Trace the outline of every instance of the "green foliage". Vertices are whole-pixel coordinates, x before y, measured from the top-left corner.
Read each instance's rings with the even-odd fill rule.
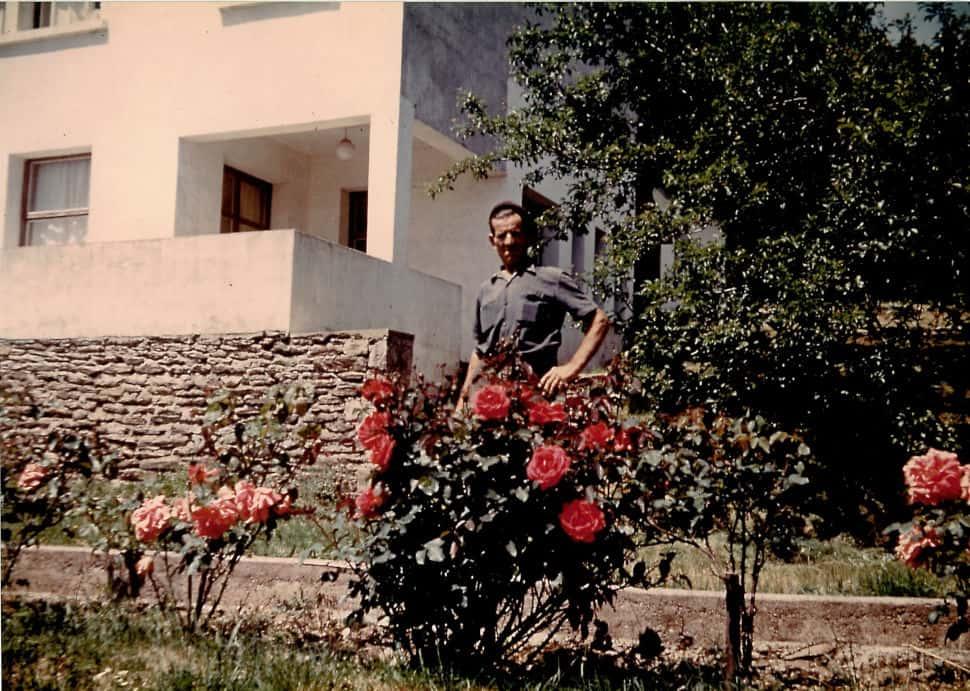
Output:
[[[872,6],[858,3],[584,4],[540,8],[540,20],[525,26],[509,39],[512,75],[523,90],[524,105],[506,115],[490,115],[472,94],[464,98],[465,132],[495,136],[495,152],[457,163],[432,190],[440,193],[464,172],[486,177],[497,161],[507,160],[528,170],[527,183],[553,178],[567,182],[563,202],[540,219],[563,234],[599,226],[610,234],[610,257],[597,270],[602,291],[616,291],[618,277],[650,277],[643,269],[661,242],[678,242],[678,262],[662,280],[639,285],[627,334],[632,356],[644,373],[650,407],[713,406],[734,416],[748,409],[779,421],[784,429],[804,429],[827,474],[817,485],[830,518],[858,523],[858,502],[868,496],[872,509],[895,500],[899,486],[878,469],[885,458],[900,457],[917,442],[947,446],[967,430],[955,426],[965,411],[957,365],[966,341],[970,137],[970,18],[941,3],[923,8],[941,24],[931,45],[919,45],[905,32],[896,43]],[[704,248],[690,248],[683,239],[716,228],[724,240]]]
[[[639,547],[650,541],[653,532],[641,518],[651,509],[642,499],[635,472],[640,446],[650,440],[645,430],[621,422],[629,381],[616,370],[596,384],[578,385],[556,403],[545,401],[517,364],[498,361],[468,414],[455,416],[447,388],[421,381],[413,387],[386,385],[387,394],[372,399],[378,409],[361,424],[361,441],[374,449],[375,481],[356,500],[362,541],[356,558],[362,565],[350,589],[362,602],[356,618],[376,609],[386,616],[394,639],[413,661],[471,669],[501,666],[528,646],[537,655],[545,645],[530,639],[539,635],[546,641],[566,624],[588,636],[596,607],[612,602],[616,587],[627,584],[650,585],[659,578],[655,567],[633,559]],[[555,448],[568,459],[568,466],[535,477],[539,449]],[[571,524],[567,516],[577,500],[601,518]],[[607,645],[605,624],[597,623],[597,642]],[[388,457],[381,454],[383,436],[394,441]]]
[[[799,436],[787,433],[759,417],[730,418],[694,408],[675,416],[663,416],[656,426],[661,436],[656,448],[643,453],[637,473],[645,499],[653,506],[646,523],[672,542],[688,543],[702,551],[726,587],[729,629],[733,621],[737,630],[730,640],[729,669],[751,670],[757,592],[762,571],[770,555],[792,559],[806,527],[804,509],[809,483],[806,470],[812,459],[811,451]]]

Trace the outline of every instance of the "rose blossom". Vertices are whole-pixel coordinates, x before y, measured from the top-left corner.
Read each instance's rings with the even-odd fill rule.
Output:
[[[597,533],[605,528],[605,517],[602,510],[594,502],[577,499],[565,504],[559,516],[560,525],[569,537],[577,542],[590,543],[594,542]]]
[[[387,412],[374,412],[366,417],[363,421],[358,432],[358,438],[362,446],[366,449],[373,449],[378,442],[380,438],[386,436],[387,428],[391,419]]]
[[[143,578],[153,573],[154,569],[154,562],[153,557],[144,554],[136,563],[134,569],[136,574]]]
[[[912,456],[903,468],[904,477],[908,488],[909,502],[913,504],[935,505],[943,501],[959,499],[962,495],[963,470],[955,454],[930,448],[924,456]]]
[[[964,465],[960,467],[962,472],[961,483],[961,496],[964,501],[970,503],[970,465]]]
[[[580,436],[580,442],[579,447],[581,450],[586,449],[604,449],[613,437],[613,431],[603,421],[589,426],[583,430]]]
[[[379,487],[370,486],[365,489],[356,497],[355,502],[358,517],[363,518],[369,518],[376,515],[377,511],[384,501],[384,496]]]
[[[528,409],[529,424],[544,425],[553,422],[564,422],[567,418],[564,407],[559,403],[549,403],[540,399],[531,403]]]
[[[179,498],[173,501],[172,508],[172,515],[175,519],[186,522],[192,522],[191,514],[195,507],[194,497],[191,493],[187,493],[185,497]]]
[[[394,387],[387,381],[380,378],[374,378],[366,382],[361,389],[361,394],[363,398],[375,404],[385,403],[391,399],[394,393]]]
[[[192,511],[191,517],[194,523],[194,528],[197,535],[202,538],[213,539],[221,537],[226,531],[234,525],[239,518],[239,512],[235,495],[229,488],[224,487],[219,490],[219,498],[207,505]]]
[[[371,448],[370,461],[382,471],[386,470],[396,444],[395,440],[389,434],[383,434],[378,437]]]
[[[570,458],[561,447],[553,445],[544,445],[535,450],[526,468],[528,478],[538,483],[540,489],[546,490],[558,484],[570,467]]]
[[[234,498],[239,517],[249,523],[263,523],[269,518],[270,510],[282,499],[282,495],[272,489],[264,487],[255,487],[248,481],[236,482]]]
[[[916,569],[925,560],[922,553],[927,548],[934,548],[941,544],[939,533],[933,527],[922,528],[915,526],[909,531],[900,534],[895,552],[896,556],[908,566]]]
[[[166,499],[163,495],[159,495],[154,498],[146,501],[138,508],[133,511],[131,516],[130,521],[135,530],[136,538],[142,542],[152,542],[169,526],[172,515],[172,509],[165,504]]]
[[[188,466],[188,476],[191,485],[202,485],[219,476],[219,470],[215,469],[209,470],[204,463],[195,463]]]
[[[17,485],[20,490],[30,492],[40,486],[49,473],[48,469],[41,465],[36,463],[28,463],[19,477]]]
[[[484,420],[499,420],[507,417],[510,406],[510,401],[504,386],[497,384],[486,386],[476,392],[472,405],[475,415]]]

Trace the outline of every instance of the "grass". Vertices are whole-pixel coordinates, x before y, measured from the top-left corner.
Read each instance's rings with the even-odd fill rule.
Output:
[[[586,667],[586,675],[575,674],[584,668],[566,664],[561,656],[537,671],[502,677],[486,672],[478,677],[409,668],[395,658],[363,657],[355,650],[337,649],[331,640],[319,641],[253,625],[251,632],[229,627],[232,622],[206,636],[183,634],[156,610],[131,611],[100,605],[80,606],[56,602],[7,600],[3,606],[3,686],[11,689],[113,689],[117,688],[171,690],[328,689],[360,690],[451,689],[487,690],[497,688],[623,690],[681,687],[700,689],[717,688],[718,670],[714,665],[668,664],[646,671],[600,671]]]
[[[846,538],[838,537],[827,541],[811,540],[800,540],[798,553],[791,562],[771,560],[764,566],[759,584],[759,593],[838,595],[941,597],[949,589],[948,584],[927,571],[910,569],[882,549],[858,547]],[[670,587],[688,587],[707,590],[722,590],[723,584],[712,571],[707,557],[697,550],[685,546],[649,548],[646,552],[646,557],[658,559],[663,552],[673,551],[677,553],[672,564]],[[711,543],[716,547],[723,547],[723,541],[715,538]]]

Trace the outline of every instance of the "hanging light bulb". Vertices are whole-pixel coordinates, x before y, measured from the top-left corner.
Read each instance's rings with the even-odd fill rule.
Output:
[[[336,147],[335,153],[338,159],[346,161],[351,159],[355,152],[355,147],[351,140],[347,136],[347,130],[345,127],[345,133],[343,138],[338,143]]]

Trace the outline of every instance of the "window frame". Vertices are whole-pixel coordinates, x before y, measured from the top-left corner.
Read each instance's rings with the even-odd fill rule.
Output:
[[[20,246],[24,247],[33,246],[29,241],[28,232],[29,222],[48,219],[90,216],[90,188],[88,192],[88,202],[86,206],[67,209],[36,211],[28,210],[31,190],[32,172],[35,165],[60,161],[92,159],[91,151],[86,153],[32,158],[24,161],[23,174],[21,208]]]
[[[75,21],[64,24],[54,24],[58,4],[75,4],[76,0],[54,0],[50,2],[15,2],[4,0],[0,0],[4,11],[0,21],[0,35],[10,38],[14,35],[25,36],[32,36],[39,32],[43,35],[57,35],[76,32],[77,28],[103,24],[101,17],[101,2],[85,2],[77,3],[89,5],[87,14]],[[20,28],[21,19],[28,9],[25,5],[31,5],[29,11],[34,15],[29,22],[38,26]],[[46,24],[39,24],[38,14],[42,15],[46,11],[50,21]]]
[[[220,208],[220,215],[219,234],[227,234],[252,231],[239,229],[240,222],[258,231],[271,229],[271,223],[273,183],[261,179],[224,163],[223,170],[223,186],[227,174],[234,176],[231,204],[231,213],[227,215],[221,201]],[[243,181],[259,189],[265,202],[261,209],[261,217],[258,222],[241,216],[240,205],[240,188]],[[227,217],[230,222],[230,229],[223,230],[223,221]]]

